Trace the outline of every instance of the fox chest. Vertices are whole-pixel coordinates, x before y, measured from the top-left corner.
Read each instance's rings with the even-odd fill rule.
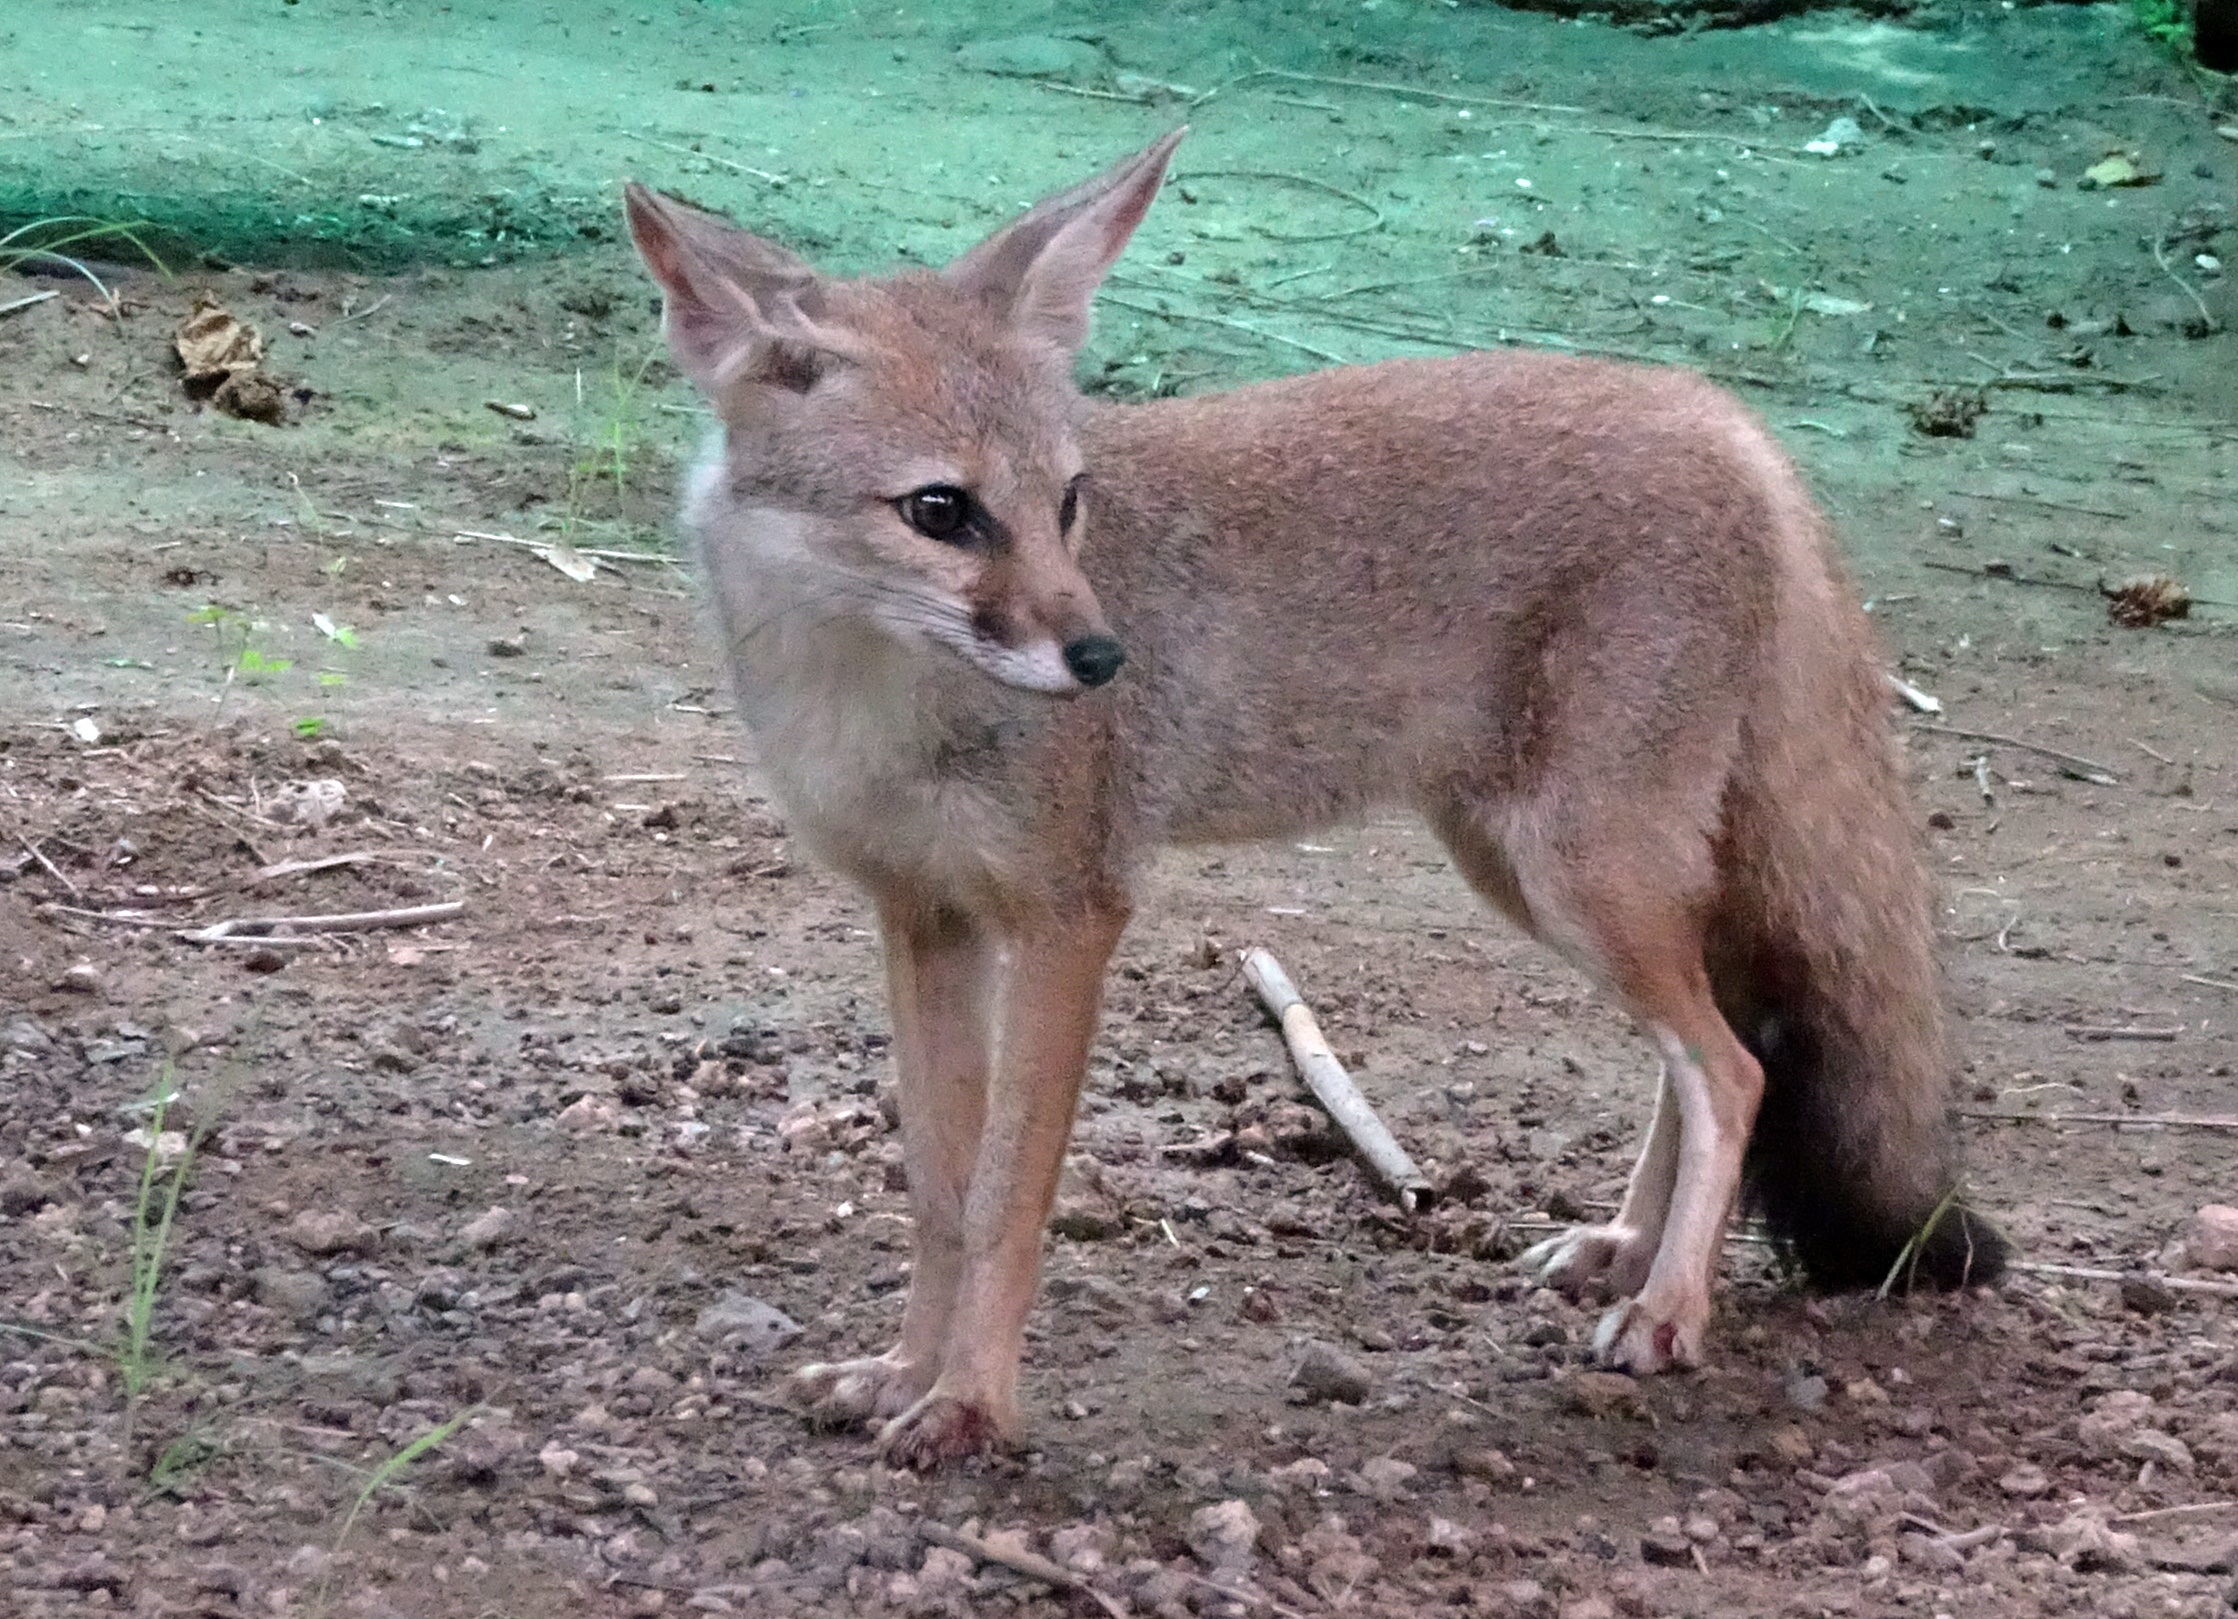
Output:
[[[874,889],[900,884],[957,903],[1015,884],[1027,862],[1032,812],[1016,778],[1010,747],[1020,740],[1016,722],[943,716],[920,679],[843,658],[836,665],[771,667],[756,659],[737,670],[739,703],[764,771],[799,835],[821,858]]]

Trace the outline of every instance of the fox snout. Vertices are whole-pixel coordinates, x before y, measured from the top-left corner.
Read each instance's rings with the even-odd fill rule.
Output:
[[[1116,676],[1126,660],[1124,648],[1115,638],[1107,634],[1092,633],[1078,636],[1063,645],[1062,654],[1067,670],[1086,688],[1100,687]]]

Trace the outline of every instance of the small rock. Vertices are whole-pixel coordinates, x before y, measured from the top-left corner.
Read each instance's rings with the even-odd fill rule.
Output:
[[[14,1218],[32,1214],[54,1201],[54,1186],[28,1169],[15,1169],[0,1175],[0,1216]]]
[[[2144,1424],[2155,1403],[2150,1396],[2136,1390],[2116,1389],[2099,1396],[2093,1403],[2091,1410],[2077,1421],[2077,1436],[2086,1448],[2101,1456],[2120,1455],[2122,1445],[2129,1435]]]
[[[755,1298],[735,1291],[726,1291],[700,1311],[693,1328],[703,1338],[719,1339],[754,1360],[772,1353],[801,1334],[802,1328],[779,1310]]]
[[[1074,1153],[1065,1159],[1049,1228],[1057,1235],[1073,1241],[1106,1241],[1121,1235],[1124,1228],[1118,1205],[1106,1187],[1102,1163],[1087,1153]]]
[[[999,76],[1072,80],[1092,79],[1101,76],[1109,64],[1096,45],[1077,39],[1035,34],[970,43],[957,51],[955,61],[966,70]]]
[[[1364,1367],[1338,1347],[1323,1341],[1308,1343],[1289,1379],[1289,1385],[1303,1391],[1308,1403],[1364,1404],[1372,1391],[1374,1381]]]
[[[2155,1463],[2171,1471],[2188,1474],[2192,1470],[2193,1458],[2189,1448],[2180,1440],[2169,1434],[2155,1429],[2139,1428],[2121,1441],[2121,1454],[2128,1459]]]
[[[1529,1579],[1516,1579],[1499,1583],[1492,1590],[1493,1612],[1505,1619],[1550,1619],[1555,1611],[1553,1601],[1543,1584]]]
[[[92,995],[99,995],[103,988],[103,979],[99,969],[89,963],[81,962],[65,970],[55,984],[56,989],[68,992]]]
[[[2136,1569],[2141,1561],[2137,1536],[2112,1530],[2095,1510],[2085,1509],[2051,1525],[2023,1528],[2015,1538],[2023,1550],[2043,1553],[2080,1572],[2124,1572]]]
[[[2144,1552],[2145,1559],[2153,1568],[2168,1572],[2201,1575],[2227,1574],[2238,1568],[2238,1539],[2226,1537],[2201,1543],[2166,1543],[2150,1546]]]
[[[1189,1520],[1187,1539],[1191,1548],[1218,1578],[1234,1579],[1248,1575],[1261,1524],[1247,1503],[1240,1499],[1230,1499],[1198,1509]]]
[[[513,1237],[518,1222],[514,1214],[504,1206],[494,1206],[461,1228],[458,1233],[458,1240],[469,1249],[484,1251],[494,1248]]]
[[[1585,1595],[1565,1601],[1558,1610],[1559,1619],[1616,1619],[1616,1607],[1609,1598],[1598,1595]]]
[[[1641,1538],[1640,1549],[1642,1560],[1650,1565],[1666,1567],[1691,1567],[1694,1559],[1694,1544],[1685,1534],[1675,1518],[1659,1519]]]
[[[1271,1469],[1268,1475],[1269,1482],[1279,1489],[1307,1493],[1325,1488],[1331,1476],[1331,1470],[1325,1462],[1313,1457],[1306,1457]]]
[[[1379,1501],[1394,1501],[1406,1495],[1419,1470],[1412,1464],[1387,1456],[1370,1459],[1361,1466],[1357,1476],[1362,1492]]]
[[[1463,1558],[1469,1556],[1479,1537],[1475,1531],[1467,1529],[1443,1517],[1431,1516],[1425,1540],[1426,1548],[1431,1554]]]
[[[613,1102],[602,1097],[586,1094],[564,1108],[555,1117],[555,1121],[563,1128],[585,1132],[610,1128],[619,1122],[620,1112]]]
[[[1901,1508],[1902,1491],[1886,1470],[1878,1467],[1854,1471],[1837,1480],[1824,1494],[1821,1505],[1827,1515],[1843,1526],[1876,1529],[1894,1521]]]
[[[1108,1524],[1076,1523],[1058,1528],[1050,1535],[1050,1557],[1061,1565],[1083,1574],[1092,1574],[1106,1567],[1118,1541],[1115,1532]]]
[[[1808,1465],[1816,1456],[1816,1447],[1806,1430],[1795,1424],[1784,1424],[1768,1436],[1767,1447],[1774,1457],[1792,1469]]]
[[[254,973],[268,974],[280,971],[287,965],[287,957],[284,952],[267,945],[259,945],[247,951],[242,960],[243,969]]]
[[[252,1285],[256,1301],[299,1323],[314,1320],[325,1308],[329,1295],[325,1281],[313,1274],[280,1266],[267,1266],[253,1273]]]
[[[2013,1465],[1998,1481],[1998,1488],[2008,1496],[2025,1499],[2041,1496],[2051,1488],[2050,1480],[2042,1468],[2032,1463],[2024,1462]]]
[[[2190,1264],[2200,1268],[2219,1271],[2238,1271],[2238,1207],[2226,1205],[2206,1205],[2198,1211],[2184,1236],[2184,1243]]]
[[[1798,1373],[1787,1380],[1784,1391],[1789,1404],[1798,1410],[1809,1412],[1820,1410],[1828,1399],[1829,1387],[1828,1380],[1819,1375]]]
[[[2122,1278],[2119,1288],[2122,1304],[2134,1313],[2150,1316],[2164,1313],[2174,1308],[2177,1302],[2176,1293],[2163,1282],[2149,1276],[2132,1275]]]
[[[566,1479],[573,1471],[580,1461],[579,1452],[561,1446],[556,1440],[547,1443],[539,1453],[538,1461],[548,1475],[556,1479]]]
[[[1965,1566],[1965,1556],[1942,1537],[1923,1533],[1907,1533],[1900,1536],[1898,1544],[1899,1556],[1906,1563],[1933,1573],[1954,1573]]]
[[[378,1236],[373,1227],[346,1210],[312,1210],[298,1213],[286,1229],[287,1240],[306,1253],[315,1256],[368,1252],[377,1244]]]
[[[1457,1452],[1453,1459],[1454,1468],[1458,1473],[1493,1483],[1503,1483],[1513,1478],[1518,1470],[1515,1463],[1501,1450],[1491,1447],[1470,1447]]]
[[[1570,1378],[1563,1388],[1565,1405],[1572,1411],[1592,1418],[1603,1418],[1614,1415],[1645,1419],[1648,1414],[1637,1380],[1623,1373],[1599,1371],[1580,1371]]]

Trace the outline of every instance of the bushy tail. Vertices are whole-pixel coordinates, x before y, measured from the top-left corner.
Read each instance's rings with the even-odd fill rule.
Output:
[[[1960,1194],[1949,1063],[1928,886],[1897,761],[1878,649],[1814,512],[1784,465],[1778,483],[1792,492],[1789,566],[1772,647],[1725,806],[1724,897],[1712,957],[1719,1008],[1762,1065],[1767,1085],[1744,1168],[1744,1194],[1812,1284],[1828,1288],[1924,1284],[1951,1287],[1994,1280],[2009,1257],[2004,1239]]]

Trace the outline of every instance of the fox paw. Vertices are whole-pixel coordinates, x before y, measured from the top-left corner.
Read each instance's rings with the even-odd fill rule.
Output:
[[[801,1412],[814,1427],[838,1429],[888,1420],[907,1410],[921,1398],[925,1386],[912,1366],[890,1354],[831,1363],[816,1363],[803,1367],[786,1380],[782,1390],[783,1403]]]
[[[886,1424],[877,1441],[883,1460],[891,1467],[925,1470],[987,1452],[1007,1443],[1016,1424],[1005,1422],[980,1402],[935,1392],[928,1394]]]
[[[1656,1252],[1649,1235],[1630,1226],[1614,1225],[1576,1227],[1538,1243],[1525,1252],[1520,1263],[1537,1273],[1542,1282],[1574,1300],[1589,1295],[1620,1298],[1637,1292],[1645,1284]]]
[[[1625,1300],[1604,1313],[1594,1335],[1594,1351],[1603,1364],[1641,1376],[1676,1368],[1690,1368],[1700,1365],[1708,1313],[1706,1302],[1700,1301],[1669,1309],[1658,1308],[1641,1296]]]

